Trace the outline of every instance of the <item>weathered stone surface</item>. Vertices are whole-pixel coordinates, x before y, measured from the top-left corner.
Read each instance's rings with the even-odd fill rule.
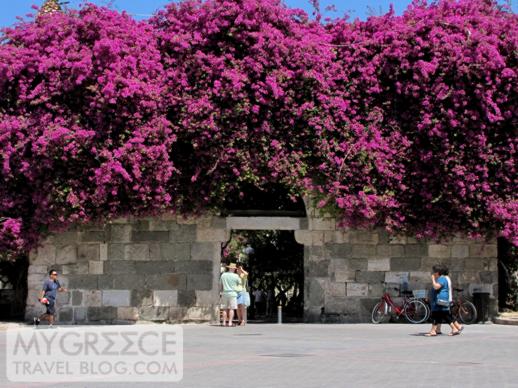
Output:
[[[103,274],[103,262],[101,261],[89,261],[88,272],[91,274]]]
[[[95,230],[91,230],[89,231],[85,231],[80,233],[80,241],[83,242],[94,242],[103,243],[107,240],[105,231]]]
[[[159,290],[178,289],[186,289],[187,285],[187,278],[186,274],[182,273],[174,273],[172,274],[165,274],[145,275],[145,282],[147,288]]]
[[[419,271],[421,268],[421,258],[414,258],[406,257],[404,258],[391,258],[390,265],[390,269],[393,271]]]
[[[323,261],[315,262],[311,262],[306,266],[305,270],[306,276],[317,277],[327,277],[329,273],[329,267],[330,261],[328,260],[321,260]]]
[[[312,236],[311,231],[305,230],[296,230],[294,234],[295,238],[296,241],[300,244],[307,245],[311,245],[312,243]]]
[[[87,319],[90,321],[110,321],[117,318],[117,308],[112,306],[104,306],[102,307],[88,307],[87,314]]]
[[[73,264],[65,264],[61,266],[61,272],[63,275],[78,274],[88,274],[89,270],[88,263],[75,263]]]
[[[351,230],[350,233],[350,239],[351,243],[358,244],[374,244],[374,245],[379,243],[379,236],[377,232],[378,231],[358,230]]]
[[[35,250],[31,251],[30,256],[29,255],[31,264],[47,265],[51,265],[56,263],[56,247],[51,244],[46,244],[48,245],[43,245],[39,247]]]
[[[191,255],[191,244],[187,243],[170,243],[166,244],[160,244],[160,260],[188,260]]]
[[[446,245],[440,244],[430,244],[428,247],[428,256],[434,258],[445,258],[450,257],[450,247]]]
[[[390,245],[390,257],[404,257],[405,255],[405,248],[403,245],[393,244],[394,245]]]
[[[153,306],[178,306],[178,290],[154,290],[153,293]]]
[[[69,305],[71,301],[71,293],[69,292],[58,292],[57,299],[56,297],[56,302],[58,306],[62,306]]]
[[[306,290],[305,296],[308,301],[308,305],[313,306],[323,306],[324,304],[325,292],[324,288],[322,284],[325,284],[325,280],[321,280],[314,278],[309,278],[305,284]]]
[[[101,306],[102,302],[102,294],[101,290],[86,290],[83,295],[85,300],[84,301],[84,305],[87,306],[92,306],[96,307]]]
[[[109,274],[117,274],[136,273],[136,265],[137,261],[123,260],[109,260],[104,263],[104,273]]]
[[[132,229],[130,225],[120,225],[112,224],[110,227],[110,241],[113,242],[130,242],[131,240],[131,235]]]
[[[111,275],[104,274],[100,275],[97,275],[98,285],[97,289],[114,289],[114,278],[117,276]]]
[[[56,256],[56,264],[66,264],[75,263],[77,260],[77,249],[76,245],[63,245],[57,247]]]
[[[196,241],[196,235],[197,225],[193,224],[194,225],[181,225],[178,230],[170,231],[169,235],[171,242],[191,242]]]
[[[352,245],[352,252],[351,256],[355,258],[364,258],[375,257],[376,255],[376,247],[375,245],[355,244],[356,245]]]
[[[326,284],[325,294],[326,298],[326,307],[327,305],[327,298],[330,297],[345,297],[346,295],[346,284],[344,283],[330,282]]]
[[[75,290],[71,292],[72,296],[72,305],[75,306],[79,306],[82,304],[83,300],[83,291],[81,290]]]
[[[211,275],[212,273],[213,262],[205,260],[199,260],[193,261],[190,260],[186,261],[174,261],[174,272],[182,272],[194,274],[202,274]]]
[[[330,259],[343,259],[351,257],[352,251],[352,246],[349,244],[330,244],[326,245],[325,249],[328,253]]]
[[[175,218],[170,220],[155,218],[150,220],[149,223],[149,230],[152,231],[171,231],[178,230],[179,226],[177,222],[176,221],[176,216],[173,217]]]
[[[162,274],[171,273],[175,272],[175,262],[171,261],[153,261],[147,262],[144,261],[140,262],[135,262],[135,269],[134,274],[144,278],[145,274]]]
[[[427,251],[427,246],[424,244],[409,244],[404,247],[406,257],[419,257],[426,256],[428,252]]]
[[[131,236],[132,242],[150,242],[154,241],[165,242],[169,241],[169,231],[133,231]]]
[[[195,290],[196,302],[197,305],[202,306],[215,306],[219,301],[219,295],[217,290],[201,291],[203,290]]]
[[[357,296],[368,296],[368,284],[364,283],[347,283],[347,288],[346,292],[348,297]]]
[[[309,229],[311,230],[315,230],[330,231],[335,230],[336,226],[336,222],[334,218],[310,218],[309,221]]]
[[[469,256],[472,257],[497,257],[498,254],[497,249],[497,245],[495,244],[486,243],[482,244],[471,244],[469,247]]]
[[[368,266],[368,261],[369,260],[365,259],[352,258],[352,259],[345,260],[349,269],[350,270],[354,270],[354,271],[358,270],[362,271],[366,271]]]
[[[117,319],[121,320],[132,321],[136,321],[139,319],[139,315],[138,308],[134,307],[118,307],[117,310]]]
[[[369,284],[368,291],[368,295],[374,297],[378,297],[378,298],[382,296],[384,292],[385,286],[383,283],[372,283],[374,284]]]
[[[39,274],[43,275],[47,274],[49,270],[47,268],[49,267],[46,265],[30,265],[28,269],[28,274]]]
[[[73,311],[74,321],[75,322],[83,322],[87,320],[87,307],[74,307]]]
[[[455,258],[465,258],[469,256],[469,246],[467,245],[460,244],[456,244],[451,247],[451,256]]]
[[[72,290],[73,289],[97,289],[98,287],[97,275],[80,275],[76,274],[67,276],[68,282],[68,288]]]
[[[110,260],[124,260],[124,244],[108,244],[107,251],[107,259]]]
[[[108,260],[108,244],[104,243],[102,243],[99,245],[100,249],[100,259],[101,261],[105,261]]]
[[[196,291],[194,290],[178,290],[178,305],[181,306],[186,307],[190,307],[196,305]]]
[[[228,232],[224,229],[211,229],[213,228],[202,229],[198,228],[197,233],[196,240],[198,241],[219,242],[223,242],[227,241],[229,237]]]
[[[102,305],[105,306],[130,306],[130,290],[102,290]]]
[[[285,217],[227,217],[227,229],[242,230],[297,230],[301,229],[300,222],[301,218]]]
[[[201,275],[197,274],[193,274],[187,273],[187,284],[186,288],[189,290],[208,290],[212,289],[212,274],[203,274]]]
[[[400,284],[406,282],[408,282],[409,278],[409,273],[407,272],[386,272],[385,275],[385,282],[388,283],[393,283]]]
[[[221,248],[219,243],[209,242],[199,242],[191,244],[191,251],[190,255],[192,260],[207,260],[212,261],[220,257],[221,253],[220,252]]]
[[[70,307],[62,307],[57,310],[58,312],[58,319],[57,317],[58,322],[72,322],[73,320],[73,309]]]
[[[144,306],[139,309],[139,315],[140,319],[150,321],[164,321],[168,320],[169,312],[169,307],[165,306]]]
[[[389,271],[391,268],[391,260],[388,258],[384,258],[382,259],[368,259],[367,266],[367,270],[370,271]]]
[[[146,244],[126,244],[124,247],[124,259],[129,260],[133,260],[138,261],[142,260],[144,261],[149,260],[149,246]]]
[[[385,277],[385,272],[379,271],[356,271],[356,281],[359,283],[381,283],[384,281]]]
[[[153,294],[152,290],[148,289],[135,289],[131,290],[131,306],[137,307],[142,306],[152,306],[153,304]]]
[[[145,287],[146,283],[145,282],[146,278],[144,273],[134,273],[130,274],[113,275],[113,289],[128,289],[141,288]]]
[[[80,244],[77,248],[77,260],[86,262],[91,261],[99,261],[100,259],[100,248],[99,244]]]

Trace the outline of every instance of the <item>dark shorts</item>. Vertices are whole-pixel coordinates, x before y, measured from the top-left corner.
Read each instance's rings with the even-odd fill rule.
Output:
[[[48,298],[48,304],[46,304],[46,314],[53,315],[55,314],[55,301],[52,299]]]
[[[451,324],[453,322],[450,310],[436,310],[431,312],[432,323],[435,325],[444,323]]]

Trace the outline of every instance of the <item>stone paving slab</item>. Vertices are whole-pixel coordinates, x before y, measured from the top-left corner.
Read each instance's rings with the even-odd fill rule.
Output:
[[[291,387],[295,388],[316,387],[493,387],[518,387],[518,328],[489,324],[467,326],[463,334],[455,337],[441,336],[429,338],[423,336],[430,325],[387,324],[383,325],[361,324],[346,325],[296,324],[277,325],[273,324],[251,324],[245,327],[228,328],[206,325],[184,325],[184,378],[182,382],[174,384],[99,383],[75,384],[33,384],[29,387],[147,387],[151,386],[199,388],[204,387]],[[0,387],[20,387],[5,380],[5,352],[0,357]],[[0,348],[5,348],[5,335],[0,332]]]

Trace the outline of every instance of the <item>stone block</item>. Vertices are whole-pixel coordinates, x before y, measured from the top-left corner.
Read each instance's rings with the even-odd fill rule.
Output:
[[[154,290],[153,293],[153,306],[178,306],[178,290]]]
[[[58,306],[62,306],[69,305],[71,301],[71,293],[69,292],[58,292],[57,299],[56,297],[56,302]]]
[[[77,274],[73,275],[67,275],[68,281],[68,288],[72,290],[73,289],[79,289],[92,290],[98,288],[98,282],[97,275],[82,275]]]
[[[88,274],[88,263],[75,263],[73,264],[66,264],[62,265],[61,269],[61,273],[64,275],[77,274],[81,274],[83,275]]]
[[[326,305],[327,307],[327,303],[328,297],[345,297],[346,295],[346,284],[341,282],[340,283],[334,282],[328,282],[326,285],[325,293],[326,299]]]
[[[139,262],[135,262],[135,274],[142,277],[147,274],[162,274],[171,273],[175,272],[175,261],[161,261],[154,261],[144,262],[146,261]]]
[[[101,261],[89,261],[89,267],[88,272],[91,274],[103,274],[103,262]]]
[[[352,245],[352,252],[351,256],[355,258],[364,258],[375,257],[376,255],[376,246],[374,245],[368,245],[360,244],[362,245],[354,244],[356,245]]]
[[[388,258],[385,258],[381,259],[368,259],[367,264],[367,270],[370,271],[390,271],[391,267],[390,268],[391,260]]]
[[[117,308],[113,306],[104,306],[100,307],[88,307],[87,312],[87,317],[89,321],[109,321],[113,320],[117,318]]]
[[[486,257],[488,258],[497,257],[498,254],[497,249],[497,245],[495,244],[486,243],[484,244],[471,244],[469,247],[469,256],[472,257]]]
[[[391,245],[385,244],[381,244],[376,247],[376,256],[381,257],[390,257],[391,255]]]
[[[104,243],[102,243],[99,245],[100,249],[100,259],[101,261],[105,261],[108,260],[108,244]]]
[[[191,290],[211,290],[212,288],[213,278],[212,274],[193,274],[187,273],[187,284],[186,289]]]
[[[129,260],[134,260],[136,261],[141,260],[145,260],[143,261],[149,260],[149,246],[146,244],[126,244],[124,247],[124,259]]]
[[[335,230],[336,226],[336,220],[333,218],[309,218],[309,229],[311,230],[326,231],[330,231]]]
[[[197,227],[194,223],[193,225],[181,225],[177,230],[173,230],[169,232],[169,237],[171,242],[196,242],[196,233]]]
[[[306,279],[305,286],[305,302],[310,306],[323,306],[325,299],[325,288],[326,280],[324,279],[308,278],[310,279]]]
[[[191,244],[187,243],[170,243],[166,244],[160,244],[160,260],[188,260],[191,255]],[[192,246],[199,244],[197,243]]]
[[[203,291],[205,290],[195,290],[196,302],[197,305],[202,306],[212,306],[216,305],[219,301],[219,295],[217,290]]]
[[[346,292],[348,297],[357,296],[368,296],[368,284],[364,283],[352,283],[348,282],[346,288],[347,286]]]
[[[190,252],[190,256],[192,260],[207,260],[212,261],[219,258],[221,255],[221,248],[219,243],[209,242],[198,242],[192,244]]]
[[[110,226],[110,241],[112,242],[127,243],[131,242],[131,235],[132,229],[131,225],[121,224],[123,225],[113,224],[111,225]]]
[[[152,218],[147,218],[149,219],[134,219],[131,224],[133,230],[136,231],[149,231],[150,229],[150,222]]]
[[[214,308],[210,307],[199,307],[198,306],[194,307],[186,308],[185,314],[182,321],[213,321],[216,316],[216,312]]]
[[[351,243],[356,244],[369,244],[367,245],[373,244],[375,245],[379,243],[379,238],[378,233],[377,231],[365,230],[351,230],[350,233],[350,239]]]
[[[405,247],[402,245],[393,244],[391,245],[390,246],[390,257],[404,257],[405,255]]]
[[[491,259],[481,258],[475,258],[471,257],[464,260],[464,269],[467,271],[486,271],[493,270],[492,266],[491,265]]]
[[[368,261],[369,260],[365,259],[352,258],[345,261],[349,270],[356,271],[358,270],[363,271],[367,271],[368,267]]]
[[[102,306],[115,306],[117,307],[130,306],[130,290],[102,290]]]
[[[98,307],[102,305],[102,292],[99,290],[85,290],[83,294],[84,302],[83,302],[85,306],[92,307]]]
[[[385,283],[388,283],[401,284],[409,281],[409,273],[407,272],[386,272],[385,275]]]
[[[127,274],[136,273],[136,263],[141,263],[141,262],[126,260],[109,260],[103,263],[103,267],[104,273],[109,274]]]
[[[155,260],[161,260],[160,246],[161,244],[157,242],[150,242],[148,243],[149,249],[149,259],[154,261]]]
[[[167,231],[176,230],[180,227],[179,226],[176,221],[176,216],[174,216],[174,219],[167,220],[167,219],[158,218],[154,218],[149,221],[149,230],[152,231]]]
[[[104,243],[107,239],[106,233],[105,231],[97,230],[93,230],[91,231],[85,231],[80,233],[80,241],[83,242],[93,242]]]
[[[170,322],[177,323],[183,322],[186,320],[188,308],[184,307],[170,307],[168,316],[167,320]]]
[[[30,265],[28,269],[28,274],[36,274],[45,275],[47,274],[49,270],[47,268],[49,267],[46,265]]]
[[[451,247],[451,257],[458,258],[465,258],[469,256],[469,245],[456,244]]]
[[[430,288],[431,286],[431,273],[429,270],[428,272],[422,271],[411,271],[410,273],[409,280],[409,284],[427,284]]]
[[[101,275],[96,275],[98,280],[98,289],[114,289],[114,278],[117,277],[113,275],[103,274]]]
[[[178,295],[177,302],[179,306],[186,307],[190,307],[196,305],[196,291],[194,290],[178,290]]]
[[[305,268],[305,276],[316,277],[327,277],[329,274],[329,269],[330,261],[328,260],[321,260],[323,261],[315,262],[309,262],[309,263]]]
[[[127,289],[142,288],[146,286],[145,280],[146,280],[144,273],[134,273],[130,274],[113,275],[113,289]]]
[[[64,245],[62,246],[58,246],[56,250],[56,264],[66,264],[75,263],[77,260],[77,249],[76,245]]]
[[[390,258],[390,269],[393,271],[419,271],[421,268],[421,258],[415,258],[406,257],[402,258]]]
[[[494,271],[482,271],[479,273],[480,281],[483,283],[489,284],[493,284],[498,282],[498,272]]]
[[[99,261],[100,259],[100,245],[98,244],[80,244],[77,248],[78,261],[82,261],[86,262],[91,261]]]
[[[107,251],[107,259],[110,260],[124,260],[124,244],[108,244]]]
[[[72,322],[73,320],[73,309],[70,307],[62,307],[58,309],[57,308],[58,314],[57,321],[61,323],[68,322]]]
[[[75,307],[73,310],[74,322],[82,322],[86,321],[87,317],[87,307]]]
[[[134,307],[118,307],[117,310],[117,319],[122,320],[132,321],[136,321],[139,319],[139,315],[138,308]]]
[[[355,278],[356,282],[361,283],[380,283],[384,282],[385,276],[385,272],[381,271],[356,271],[356,276]]]
[[[223,229],[215,229],[211,228],[203,229],[197,228],[196,239],[197,241],[214,242],[224,242],[228,240],[228,234],[227,230]]]
[[[36,288],[41,289],[43,282],[46,277],[46,274],[29,274],[27,278],[28,288],[32,289]]]
[[[425,244],[409,244],[404,247],[406,257],[419,257],[426,256],[428,252],[427,245]]]
[[[326,245],[325,249],[330,259],[345,259],[351,257],[352,251],[352,246],[349,244],[328,244],[330,245]]]
[[[430,244],[428,247],[428,256],[434,258],[447,258],[451,256],[450,248],[449,246],[442,244]]]
[[[180,289],[186,289],[187,285],[187,277],[185,273],[175,273],[171,274],[163,274],[145,275],[145,284],[147,288],[159,290]]]
[[[131,236],[132,242],[169,242],[169,231],[133,231]]]
[[[327,296],[326,294],[325,302],[324,306],[326,314],[346,314],[348,306],[347,305],[348,299],[345,295],[339,296]],[[345,291],[345,284],[344,286],[344,293]]]
[[[74,290],[71,292],[72,296],[72,305],[74,306],[78,306],[82,305],[83,299],[83,291],[81,290]]]
[[[369,284],[368,291],[368,295],[374,297],[381,297],[383,294],[385,289],[385,285],[381,283],[378,283],[374,284]]]
[[[153,295],[152,290],[146,289],[135,289],[131,290],[131,306],[135,307],[146,306],[152,306],[153,304]]]
[[[300,222],[301,218],[287,217],[227,217],[227,229],[240,230],[297,230],[301,229]]]
[[[296,242],[303,245],[311,245],[312,243],[312,235],[311,231],[305,230],[296,230],[294,233]]]
[[[190,260],[186,261],[174,261],[174,272],[195,274],[212,275],[213,261],[203,260],[199,260],[193,261]]]
[[[311,232],[312,238],[312,245],[315,246],[323,246],[325,242],[325,235],[323,231],[313,231]]]
[[[154,321],[164,321],[168,320],[169,314],[169,306],[144,306],[139,309],[139,315],[141,320]]]
[[[393,236],[389,236],[389,244],[405,244],[407,243],[407,239],[406,236],[400,236],[402,235],[396,236],[398,235],[391,235]]]

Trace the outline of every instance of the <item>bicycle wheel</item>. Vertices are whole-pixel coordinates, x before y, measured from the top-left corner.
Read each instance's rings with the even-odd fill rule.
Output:
[[[372,311],[371,318],[372,323],[376,324],[386,322],[390,317],[389,313],[388,315],[388,310],[386,305],[385,302],[381,301],[376,304]]]
[[[459,305],[458,310],[458,317],[461,322],[467,324],[471,324],[476,322],[477,318],[477,312],[476,308],[473,303],[472,303],[468,301],[464,301]]]
[[[412,299],[407,302],[404,307],[404,314],[407,320],[411,323],[417,324],[425,322],[429,314],[428,309],[425,303],[417,299]]]

